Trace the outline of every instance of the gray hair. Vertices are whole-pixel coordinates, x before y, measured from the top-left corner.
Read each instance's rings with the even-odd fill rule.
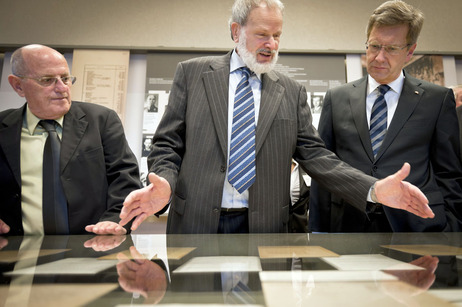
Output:
[[[27,66],[24,59],[23,54],[22,55],[23,48],[18,48],[20,49],[15,50],[12,55],[10,61],[12,72],[13,75],[18,76],[22,76],[26,75],[27,71]]]
[[[371,32],[374,27],[389,26],[399,25],[403,24],[408,25],[407,43],[412,45],[416,43],[424,22],[424,15],[420,10],[400,0],[392,0],[384,3],[374,10],[373,14],[370,16],[366,31],[368,40]]]
[[[229,27],[231,31],[231,24],[235,22],[243,26],[245,26],[247,22],[248,17],[250,13],[253,9],[258,7],[261,3],[265,3],[267,7],[271,8],[275,8],[279,9],[282,14],[284,11],[284,7],[283,3],[279,0],[236,0],[232,7],[232,12],[231,16],[229,20]],[[232,31],[231,33],[231,38],[233,39]]]

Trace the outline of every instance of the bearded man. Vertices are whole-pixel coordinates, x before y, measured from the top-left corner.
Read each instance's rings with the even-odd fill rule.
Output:
[[[366,210],[367,200],[373,198],[383,204],[408,210],[423,217],[432,217],[426,198],[417,188],[402,181],[409,172],[409,165],[388,178],[380,181],[348,166],[327,150],[313,125],[305,88],[295,81],[273,70],[276,63],[283,22],[283,4],[277,0],[237,0],[233,5],[230,23],[231,36],[237,47],[224,56],[195,58],[178,64],[166,110],[153,139],[153,148],[148,158],[150,185],[127,195],[120,216],[122,225],[134,218],[132,229],[136,229],[149,215],[158,214],[169,208],[167,227],[167,233],[252,233],[287,232],[291,202],[290,191],[291,161],[293,157],[309,175],[362,210]]]

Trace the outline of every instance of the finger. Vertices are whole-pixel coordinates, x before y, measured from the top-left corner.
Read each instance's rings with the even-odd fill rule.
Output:
[[[126,225],[127,223],[136,217],[138,217],[143,214],[143,211],[141,207],[137,207],[129,212],[124,218],[119,221],[119,225],[122,226]]]
[[[8,245],[8,240],[3,238],[0,238],[0,249],[1,249]]]
[[[84,242],[84,247],[87,248],[91,248],[93,245],[93,239],[89,239],[91,240],[86,240],[88,241]]]
[[[127,230],[123,227],[119,225],[117,225],[114,230],[114,235],[125,235],[127,232]]]
[[[137,247],[131,246],[129,250],[130,250],[130,253],[132,257],[132,259],[145,259],[145,257],[143,257],[141,253],[139,253],[137,249],[135,248]]]
[[[139,211],[141,211],[141,208],[139,207],[127,209],[124,207],[122,210],[120,215],[118,216],[122,219],[119,221],[119,225],[124,226],[136,216]],[[125,209],[127,210],[124,210]]]
[[[116,256],[118,260],[123,261],[128,261],[131,259],[128,256],[121,252],[119,252]]]
[[[410,164],[406,162],[405,162],[400,170],[397,172],[395,174],[398,180],[401,181],[403,180],[409,175],[410,171]]]
[[[434,213],[433,212],[428,205],[425,205],[411,204],[408,208],[410,212],[422,218],[432,218],[434,217]]]
[[[9,232],[10,231],[10,227],[4,222],[1,219],[0,221],[0,234],[5,234]]]
[[[140,200],[144,193],[147,193],[148,187],[150,186],[137,190],[133,191],[128,195],[124,201],[122,209],[120,215],[121,218],[123,218],[133,210],[139,207]]]
[[[434,214],[430,207],[426,204],[424,204],[420,203],[422,204],[417,204],[415,207],[417,211],[419,211],[420,214],[419,215],[424,218],[434,218],[435,215]]]
[[[142,223],[147,217],[148,216],[144,213],[141,213],[133,222],[131,228],[131,230],[136,230]]]
[[[161,177],[152,172],[148,174],[148,178],[150,183],[154,185],[155,185],[161,181]]]

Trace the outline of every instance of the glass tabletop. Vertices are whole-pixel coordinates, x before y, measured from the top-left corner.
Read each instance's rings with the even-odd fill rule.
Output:
[[[360,234],[260,234],[218,235],[205,234],[189,235],[137,234],[123,236],[82,236],[0,237],[0,306],[128,306],[152,304],[173,306],[177,305],[216,306],[234,305],[257,306],[447,306],[462,305],[462,291],[459,268],[462,260],[462,233],[364,233]]]

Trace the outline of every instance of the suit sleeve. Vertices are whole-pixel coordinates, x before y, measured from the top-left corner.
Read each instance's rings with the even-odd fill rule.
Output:
[[[187,83],[185,74],[183,64],[179,63],[176,70],[169,98],[169,101],[164,114],[153,138],[153,148],[148,158],[148,166],[149,170],[166,179],[169,183],[172,191],[175,191],[176,181],[182,162],[185,148],[185,132],[186,126],[185,121],[186,105],[188,96],[187,89]]]
[[[132,191],[141,188],[138,165],[136,159],[127,142],[122,124],[118,116],[114,111],[110,111],[105,124],[100,130],[106,168],[106,174],[108,187],[107,190],[107,209],[100,219],[100,221],[112,221],[117,222],[120,220],[119,216],[125,197]]]
[[[331,212],[331,194],[327,190],[320,186],[316,180],[312,180],[310,192],[310,206],[309,223],[310,231],[315,232],[331,232],[330,222]],[[332,117],[331,93],[329,90],[325,96],[320,119],[318,127],[318,131],[327,148],[335,153],[335,143],[333,131]]]

